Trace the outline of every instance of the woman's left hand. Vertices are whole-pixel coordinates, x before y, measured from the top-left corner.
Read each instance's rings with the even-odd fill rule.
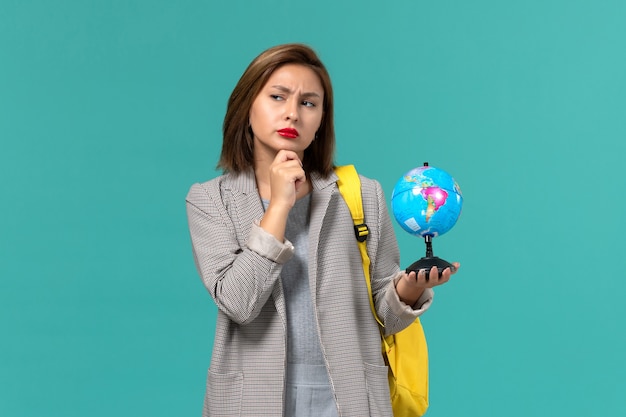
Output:
[[[453,268],[445,268],[440,276],[436,266],[432,267],[426,276],[426,270],[420,270],[417,274],[414,270],[408,273],[404,272],[396,285],[396,290],[400,299],[407,305],[411,305],[415,304],[426,288],[432,288],[436,286],[444,284],[449,281],[450,277],[457,272],[460,267],[459,262],[453,262]]]

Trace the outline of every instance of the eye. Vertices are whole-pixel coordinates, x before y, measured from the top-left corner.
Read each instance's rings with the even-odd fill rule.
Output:
[[[280,95],[272,94],[270,96],[273,100],[277,101],[281,101],[285,99]]]
[[[301,103],[306,107],[316,107],[316,104],[310,101],[305,100]]]

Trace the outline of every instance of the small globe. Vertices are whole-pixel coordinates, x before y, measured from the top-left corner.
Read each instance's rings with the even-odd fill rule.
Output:
[[[448,232],[456,223],[461,213],[463,198],[460,188],[452,176],[442,169],[425,165],[411,170],[404,174],[395,185],[391,199],[392,210],[396,220],[404,230],[411,234],[424,237],[429,236],[436,237]]]

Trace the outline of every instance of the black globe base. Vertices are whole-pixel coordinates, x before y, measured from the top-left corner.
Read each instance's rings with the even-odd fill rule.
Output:
[[[424,257],[418,260],[409,266],[406,270],[407,274],[408,272],[415,271],[416,275],[421,270],[425,270],[426,274],[426,278],[428,279],[428,274],[432,267],[436,266],[440,276],[446,268],[450,268],[452,272],[455,272],[456,267],[451,263],[440,258],[435,256],[431,256],[429,257]]]
[[[427,281],[429,277],[428,273],[433,268],[431,267],[436,266],[440,276],[446,268],[450,268],[451,272],[455,272],[456,268],[453,264],[438,257],[433,255],[432,244],[432,236],[428,235],[424,236],[426,247],[426,255],[409,266],[406,270],[407,274],[414,270],[417,275],[420,270],[425,270]]]

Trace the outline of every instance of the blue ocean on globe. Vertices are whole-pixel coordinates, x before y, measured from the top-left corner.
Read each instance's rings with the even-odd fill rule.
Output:
[[[422,166],[413,169],[404,174],[398,181],[394,187],[391,199],[392,210],[396,220],[403,229],[411,234],[419,236],[439,236],[449,231],[456,223],[461,213],[463,201],[461,190],[452,176],[444,170],[431,166]]]

